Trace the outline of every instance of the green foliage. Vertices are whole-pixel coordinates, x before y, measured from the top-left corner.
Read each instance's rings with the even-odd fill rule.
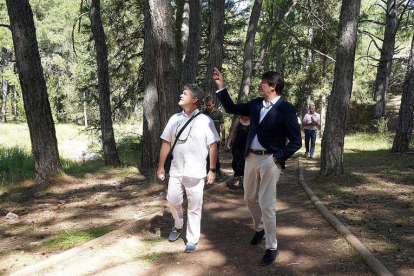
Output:
[[[255,43],[254,62],[256,61],[268,32],[273,26],[277,27],[270,46],[267,59],[252,79],[250,99],[258,96],[257,87],[260,73],[267,70],[276,70],[281,72],[286,82],[284,97],[297,106],[299,112],[307,101],[319,105],[322,97],[328,99],[332,88],[335,64],[328,58],[310,50],[312,48],[333,58],[336,54],[339,18],[342,1],[336,0],[312,1],[299,1],[294,10],[287,18],[283,18],[293,1],[264,0]],[[98,130],[100,125],[95,51],[88,14],[79,18],[80,14],[89,12],[89,1],[83,1],[82,9],[78,0],[30,0],[33,12],[39,48],[53,116],[55,122],[67,122],[82,125],[86,123]],[[142,120],[143,78],[142,58],[144,32],[143,1],[103,0],[101,4],[101,13],[107,41],[113,121],[117,123],[134,123]],[[375,43],[381,48],[384,26],[370,22],[360,22],[359,28],[354,75],[354,81],[347,127],[347,131],[352,132],[370,130],[374,127],[369,120],[369,105],[373,104],[372,95],[372,86],[376,76],[376,64],[380,54]],[[252,5],[251,1],[232,1],[226,1],[225,32],[223,66],[223,74],[232,97],[236,101],[242,75],[243,49]],[[412,29],[404,27],[414,23],[412,14],[407,12],[401,25],[403,28],[397,33],[395,62],[393,64],[390,88],[390,92],[401,93],[412,34]],[[196,82],[202,84],[205,80],[208,57],[211,11],[211,1],[202,1],[202,41]],[[368,0],[361,3],[361,20],[369,19],[373,21],[384,22],[385,15],[377,0]],[[24,110],[19,84],[18,76],[14,69],[14,62],[9,61],[0,75],[7,79],[10,85],[16,85],[19,95],[17,104],[21,122],[25,121]],[[0,27],[0,48],[14,50],[10,29]],[[4,0],[0,4],[0,23],[8,24],[7,6]],[[125,150],[121,147],[122,154],[128,152],[125,162],[129,163],[139,157],[138,151]],[[11,114],[13,93],[9,90],[7,98],[8,120],[12,120]],[[313,35],[311,41],[309,34],[312,29]],[[312,56],[311,62],[306,61]]]
[[[388,132],[388,118],[384,117],[379,118],[374,124],[379,134],[384,135]]]

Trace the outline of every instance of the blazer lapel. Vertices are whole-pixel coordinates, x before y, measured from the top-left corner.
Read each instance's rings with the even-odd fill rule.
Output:
[[[269,111],[265,116],[263,119],[260,123],[260,124],[264,122],[263,121],[267,120],[267,118],[271,117],[273,117],[271,116],[276,117],[278,112],[277,111],[279,110],[277,110],[282,103],[283,103],[283,99],[281,97],[276,103]]]

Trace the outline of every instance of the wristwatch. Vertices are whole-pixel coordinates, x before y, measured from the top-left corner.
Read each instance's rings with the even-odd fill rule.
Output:
[[[209,171],[213,171],[211,172],[216,173],[216,168],[209,168]]]

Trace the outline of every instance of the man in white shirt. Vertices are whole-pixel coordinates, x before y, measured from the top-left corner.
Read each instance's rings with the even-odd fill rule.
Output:
[[[163,142],[161,147],[159,164],[157,173],[157,177],[161,179],[165,176],[164,163],[173,143],[177,138],[177,142],[173,151],[173,158],[169,172],[170,176],[168,186],[167,198],[175,223],[169,237],[169,241],[175,241],[180,237],[180,233],[184,225],[182,206],[184,190],[186,193],[188,202],[187,215],[187,228],[186,235],[187,241],[185,252],[189,253],[195,251],[200,235],[200,227],[203,196],[203,190],[205,182],[206,172],[206,158],[210,151],[210,168],[207,175],[207,185],[214,183],[216,175],[217,145],[220,139],[213,122],[207,115],[200,114],[196,117],[188,124],[179,137],[176,136],[189,119],[200,112],[197,107],[202,104],[203,90],[194,84],[189,84],[184,87],[184,91],[180,96],[180,100],[178,104],[183,108],[183,111],[172,116],[169,120],[161,136]]]
[[[305,157],[309,157],[308,156],[312,159],[315,151],[315,146],[317,131],[317,127],[320,126],[320,116],[315,111],[315,106],[310,104],[309,108],[309,112],[304,116],[302,124],[304,128],[305,132],[305,144],[306,150]],[[309,149],[309,142],[311,143],[310,150]]]

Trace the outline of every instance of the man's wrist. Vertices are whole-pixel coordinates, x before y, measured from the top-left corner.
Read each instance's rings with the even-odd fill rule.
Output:
[[[216,168],[209,168],[209,172],[210,170],[211,172],[216,173]]]
[[[219,86],[219,89],[215,92],[218,93],[225,89],[225,87],[224,85],[221,89]]]

